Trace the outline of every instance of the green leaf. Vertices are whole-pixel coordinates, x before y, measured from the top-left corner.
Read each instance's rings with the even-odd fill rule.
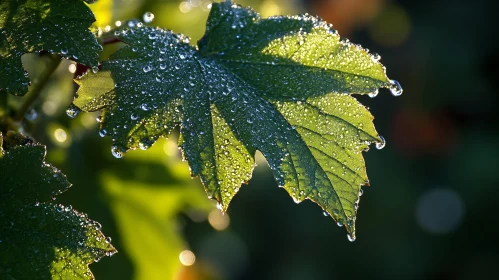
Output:
[[[216,199],[224,211],[242,183],[250,179],[254,165],[254,154],[257,149],[265,156],[279,185],[288,191],[296,203],[309,199],[317,203],[340,224],[345,224],[351,238],[355,238],[355,219],[360,187],[368,182],[362,152],[373,142],[382,142],[372,123],[373,116],[349,94],[376,94],[381,86],[396,91],[395,83],[389,80],[379,59],[360,47],[341,40],[336,31],[323,21],[311,16],[284,16],[262,19],[253,10],[226,3],[214,3],[207,23],[206,34],[198,43],[198,48],[191,46],[187,38],[158,28],[143,27],[122,31],[118,38],[128,45],[113,54],[109,61],[102,62],[102,71],[95,74],[89,73],[79,81],[80,87],[73,104],[85,111],[102,110],[101,134],[113,137],[113,153],[120,158],[127,149],[147,148],[161,136],[167,136],[176,125],[181,127],[180,145],[194,175],[199,175],[210,198]]]
[[[134,279],[177,279],[182,268],[179,258],[179,254],[188,247],[179,229],[178,214],[195,212],[198,216],[207,218],[209,212],[214,210],[213,203],[207,199],[199,185],[199,181],[191,180],[186,163],[179,160],[177,153],[170,155],[165,154],[165,147],[176,146],[172,139],[165,141],[159,141],[154,147],[144,152],[140,151],[132,152],[123,160],[100,171],[98,176],[115,217],[116,225],[121,233],[120,241],[134,267]],[[159,178],[152,175],[161,170],[164,175]],[[132,170],[141,175],[133,174]],[[178,151],[174,148],[173,152]]]
[[[95,19],[91,11],[82,0],[1,0],[0,5],[0,78],[0,91],[5,91],[17,95],[24,95],[27,91],[29,80],[21,62],[21,56],[26,53],[45,51],[52,53],[57,53],[64,57],[89,66],[98,66],[98,52],[102,50],[95,37],[88,29]]]
[[[87,265],[106,255],[113,255],[116,251],[100,231],[100,224],[91,220],[85,215],[65,206],[46,202],[51,201],[53,197],[67,190],[71,186],[63,173],[43,161],[46,152],[44,146],[33,144],[31,139],[16,135],[10,135],[4,139],[0,134],[0,279],[94,279]]]

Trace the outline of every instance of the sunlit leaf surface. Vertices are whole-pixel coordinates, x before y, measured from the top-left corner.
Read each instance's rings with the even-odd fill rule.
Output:
[[[26,93],[29,80],[21,62],[21,56],[26,53],[45,51],[59,54],[63,57],[74,60],[89,66],[96,66],[98,62],[98,53],[101,49],[94,36],[88,29],[95,19],[91,11],[82,0],[1,0],[0,5],[0,78],[0,91],[5,91],[17,95],[22,95]]]
[[[167,136],[176,125],[181,127],[180,145],[191,169],[192,175],[199,175],[210,198],[216,199],[221,209],[225,209],[242,184],[251,178],[256,150],[260,150],[267,160],[279,185],[287,190],[297,203],[309,199],[317,203],[340,224],[345,224],[351,238],[355,238],[355,220],[360,187],[368,181],[362,153],[372,142],[382,143],[372,123],[373,116],[349,94],[376,94],[379,88],[384,87],[397,91],[396,83],[389,80],[379,59],[360,47],[344,41],[330,25],[312,16],[274,17],[262,20],[254,10],[226,3],[214,3],[208,21],[205,35],[195,48],[186,37],[157,28],[139,27],[120,31],[117,38],[127,44],[102,64],[102,70],[96,74],[90,73],[78,81],[80,88],[72,107],[88,111],[103,110],[100,135],[112,136],[114,143],[112,150],[115,156],[121,157],[126,150],[138,148],[147,149],[161,136]]]
[[[91,220],[85,215],[65,206],[48,202],[57,195],[67,190],[70,186],[65,176],[58,170],[44,162],[45,154],[45,146],[33,144],[31,139],[16,135],[3,138],[0,134],[0,279],[94,279],[87,265],[105,256],[113,255],[116,251],[100,231],[100,224]]]

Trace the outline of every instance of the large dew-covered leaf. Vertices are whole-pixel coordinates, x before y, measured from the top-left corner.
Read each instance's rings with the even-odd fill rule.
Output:
[[[98,53],[101,49],[95,37],[88,29],[95,19],[92,13],[83,0],[1,0],[0,5],[0,78],[0,95],[3,91],[18,95],[26,94],[29,80],[23,68],[21,61],[21,56],[26,53],[45,51],[52,53],[57,53],[64,57],[89,66],[96,66],[98,62]]]
[[[340,224],[345,224],[351,238],[355,238],[354,224],[361,185],[368,183],[362,152],[373,142],[382,143],[372,123],[373,118],[366,108],[349,94],[376,94],[380,87],[390,88],[395,94],[400,92],[397,83],[388,79],[378,57],[372,55],[360,47],[344,41],[330,25],[312,16],[284,16],[262,19],[255,11],[225,2],[214,3],[208,20],[205,36],[199,41],[197,48],[190,45],[187,38],[158,28],[142,27],[119,31],[118,39],[127,44],[102,64],[102,70],[96,74],[90,73],[78,81],[80,87],[71,110],[95,111],[103,109],[100,134],[113,137],[113,153],[120,158],[127,149],[147,148],[161,136],[167,137],[174,127],[180,126],[180,145],[193,175],[199,175],[209,196],[217,200],[224,211],[242,184],[250,179],[254,165],[254,154],[257,149],[265,156],[279,185],[288,191],[297,203],[309,199],[317,203]]]
[[[5,138],[0,135],[0,279],[94,279],[88,265],[104,256],[113,254],[117,252],[101,232],[99,223],[89,220],[87,216],[63,205],[49,203],[55,196],[67,190],[70,186],[65,176],[58,170],[44,162],[45,154],[45,147],[37,144],[33,144],[31,140],[15,134]]]

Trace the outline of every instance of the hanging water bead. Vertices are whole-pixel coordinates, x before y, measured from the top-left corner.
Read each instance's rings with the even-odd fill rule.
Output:
[[[350,242],[352,242],[356,240],[356,237],[354,235],[348,234],[347,233],[347,237]]]
[[[386,144],[386,141],[383,136],[379,136],[382,141],[380,142],[378,142],[375,144],[377,149],[380,150],[384,148]]]
[[[390,80],[391,86],[390,88],[389,88],[393,96],[400,96],[402,94],[403,90],[399,82],[395,80]]]
[[[105,137],[107,134],[107,130],[103,129],[99,130],[99,136],[101,137]]]
[[[368,93],[368,96],[371,98],[373,98],[377,96],[379,92],[380,91],[376,89],[374,92]]]
[[[67,108],[66,113],[69,117],[74,118],[79,114],[81,110],[76,106],[73,104],[72,104]]]
[[[124,156],[125,152],[125,150],[116,145],[114,145],[111,147],[111,151],[114,157],[117,158],[122,158]]]
[[[151,23],[154,19],[154,14],[150,12],[145,12],[147,13],[144,13],[143,17],[143,21],[146,23]]]

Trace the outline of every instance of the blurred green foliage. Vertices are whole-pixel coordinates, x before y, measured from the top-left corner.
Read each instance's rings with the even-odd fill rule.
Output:
[[[111,157],[109,140],[98,136],[97,115],[83,114],[71,120],[63,113],[77,90],[68,71],[69,63],[63,63],[48,84],[35,108],[39,118],[25,122],[27,131],[39,141],[49,146],[49,160],[66,174],[74,186],[58,199],[101,223],[106,236],[111,236],[119,253],[90,266],[97,279],[168,279],[174,273],[178,279],[433,279],[477,279],[494,277],[499,254],[496,236],[499,232],[493,216],[497,211],[499,154],[497,147],[499,135],[496,107],[498,103],[498,40],[493,35],[495,25],[493,3],[484,0],[472,1],[389,1],[375,0],[340,1],[334,0],[275,1],[235,1],[253,7],[264,15],[308,12],[319,15],[339,28],[340,34],[381,54],[383,63],[404,87],[404,95],[397,99],[382,91],[374,100],[362,98],[361,102],[370,106],[377,129],[387,140],[387,147],[380,152],[372,151],[365,154],[371,186],[366,189],[359,209],[358,238],[354,243],[348,242],[343,229],[338,229],[331,219],[322,216],[320,208],[308,202],[297,206],[275,182],[264,162],[260,161],[252,180],[233,201],[226,217],[230,217],[230,225],[222,231],[217,230],[205,219],[213,207],[196,180],[188,179],[187,166],[175,168],[179,158],[174,145],[158,143],[147,151],[136,151],[119,160]],[[156,15],[153,24],[191,36],[194,42],[202,36],[208,11],[197,5],[184,13],[179,7],[188,1],[116,1],[96,13],[96,18],[110,18],[106,24],[141,16],[148,10]],[[23,64],[34,78],[44,63],[32,55],[23,57]],[[180,266],[179,253],[189,249],[197,256],[193,266]],[[434,190],[446,190],[454,195],[435,196]],[[140,164],[131,163],[134,156],[140,157]],[[335,9],[344,9],[350,12],[334,13]],[[457,221],[442,229],[453,218]],[[15,107],[19,98],[11,97]]]

